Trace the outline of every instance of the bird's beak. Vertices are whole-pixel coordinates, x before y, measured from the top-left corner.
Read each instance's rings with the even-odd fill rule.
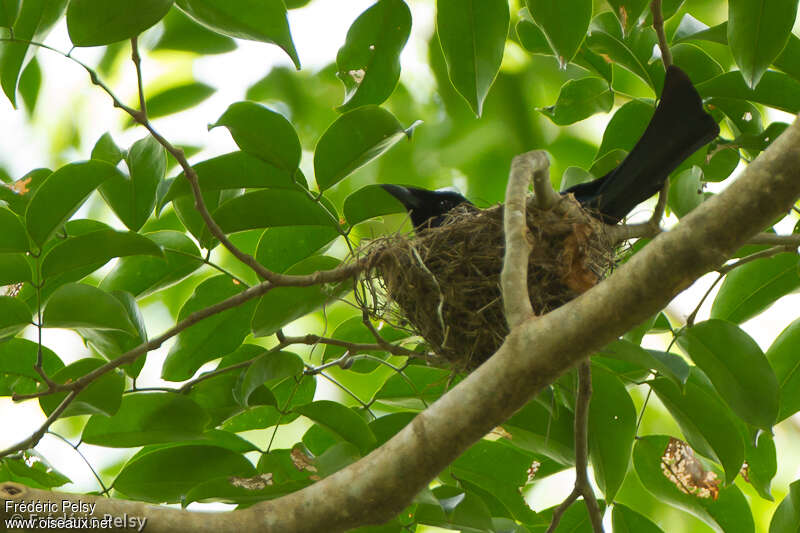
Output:
[[[389,184],[382,184],[381,187],[382,187],[404,205],[407,210],[413,209],[419,207],[419,198],[415,197],[408,188],[401,186]]]

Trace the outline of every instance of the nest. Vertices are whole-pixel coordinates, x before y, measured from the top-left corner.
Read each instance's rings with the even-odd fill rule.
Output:
[[[503,205],[481,210],[463,204],[450,212],[442,226],[426,229],[413,236],[398,234],[373,241],[365,251],[369,260],[368,279],[383,304],[376,313],[379,318],[404,325],[425,339],[435,353],[456,370],[473,370],[499,348],[509,331],[504,314],[500,285],[504,251]],[[528,283],[531,304],[536,314],[543,314],[569,301],[595,284],[609,272],[614,262],[614,248],[605,235],[604,226],[569,197],[564,199],[566,209],[539,210],[530,199],[526,210],[532,248],[529,260]]]

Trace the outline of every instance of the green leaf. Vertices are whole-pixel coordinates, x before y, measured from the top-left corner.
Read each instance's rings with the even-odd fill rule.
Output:
[[[331,187],[350,174],[379,156],[409,134],[389,111],[369,104],[343,114],[324,132],[317,145],[314,155],[314,166],[316,183],[321,191]]]
[[[731,175],[738,165],[740,160],[740,156],[737,150],[729,148],[725,148],[716,152],[706,164],[702,166],[703,174],[703,180],[709,182],[720,182],[725,180]]]
[[[31,267],[27,260],[25,255],[21,254],[0,254],[0,286],[10,285],[25,282],[32,281],[32,276]]]
[[[628,36],[623,36],[619,22],[612,13],[608,12],[599,15],[592,20],[590,30],[586,40],[588,47],[595,53],[608,57],[613,61],[639,77],[655,91],[659,91],[664,75],[664,71],[660,64],[650,63],[653,47],[656,43],[656,37],[652,28],[636,28]],[[571,17],[571,10],[561,9],[565,16]]]
[[[502,61],[510,18],[508,2],[504,0],[437,0],[436,28],[447,66],[449,76],[453,86],[466,101],[477,116],[482,114],[483,103],[498,72]]]
[[[357,446],[361,452],[365,453],[372,449],[376,440],[363,418],[351,409],[336,402],[325,400],[321,400],[293,408],[293,410],[332,431],[343,439]]]
[[[213,249],[219,242],[212,236],[205,221],[195,207],[194,196],[181,196],[173,200],[173,205],[176,215],[183,226],[190,231],[193,236],[197,239],[201,247],[208,249]],[[243,190],[239,189],[227,189],[223,190],[218,190],[206,191],[202,193],[202,197],[207,208],[212,214],[222,204],[231,199],[241,196]]]
[[[94,415],[87,422],[82,432],[81,441],[90,444],[108,447],[132,447],[158,443],[202,438],[208,416],[195,402],[183,395],[165,392],[145,393],[126,394],[118,411],[110,417]]]
[[[149,255],[163,258],[164,254],[160,247],[148,238],[132,232],[122,232],[109,229],[92,232],[74,237],[70,237],[54,246],[43,258],[41,266],[41,274],[44,279],[75,269],[97,264],[101,265],[116,257],[139,255]]]
[[[83,162],[71,163],[52,173],[35,192],[28,205],[25,216],[27,229],[34,242],[41,247],[60,226],[69,219],[86,200],[93,190],[108,179],[122,174],[112,165],[103,161],[92,160]]]
[[[240,346],[248,332],[249,320],[255,305],[255,300],[251,300],[240,305],[209,317],[179,333],[167,356],[162,369],[162,379],[170,381],[182,381],[189,378],[205,363],[233,351]],[[195,289],[194,293],[183,306],[178,316],[179,321],[183,320],[192,313],[209,307],[244,291],[245,287],[236,284],[227,275],[218,275],[206,280]]]
[[[681,43],[671,47],[671,51],[673,55],[673,64],[681,68],[687,74],[694,84],[709,80],[723,73],[723,69],[720,64],[700,47],[692,44],[687,44]]]
[[[136,331],[135,335],[115,330],[102,330],[91,328],[76,328],[76,332],[83,338],[85,342],[101,355],[108,360],[112,360],[146,342],[147,336],[143,318],[134,297],[129,293],[115,290],[112,294],[123,306]],[[146,360],[146,355],[138,358],[133,362],[125,364],[120,367],[130,376],[134,378],[138,376]]]
[[[251,477],[256,474],[256,470],[244,456],[223,447],[206,445],[185,445],[158,449],[135,457],[127,463],[114,481],[114,487],[124,495],[138,500],[156,503],[176,503],[181,501],[191,488],[209,479],[226,476]]]
[[[590,454],[596,479],[607,500],[612,501],[620,487],[627,473],[636,430],[636,409],[623,383],[613,374],[594,364],[592,371],[592,395],[589,408],[589,414]]]
[[[729,10],[727,34],[730,49],[745,81],[751,89],[756,87],[769,66],[785,47],[792,30],[797,12],[797,0],[729,0],[728,5]]]
[[[67,25],[71,41],[76,46],[95,46],[104,45],[134,37],[138,35],[155,24],[165,16],[171,7],[173,0],[139,0],[135,1],[111,2],[104,0],[71,0],[66,15]]]
[[[626,34],[632,30],[636,26],[644,11],[648,6],[648,0],[609,0],[608,2],[624,30]]]
[[[253,315],[251,326],[253,334],[258,337],[270,335],[286,324],[315,310],[331,299],[348,290],[352,285],[346,281],[333,285],[316,285],[305,287],[276,287],[261,298]],[[298,274],[302,275],[311,274],[318,271],[331,270],[340,265],[340,261],[329,256],[311,256],[297,264],[288,270],[286,274]]]
[[[286,413],[286,410],[298,405],[302,405],[312,401],[316,390],[316,380],[310,376],[303,376],[298,384],[294,379],[283,381],[272,389],[274,396],[274,405],[265,405],[253,408],[230,417],[223,425],[224,431],[239,432],[254,429],[261,429],[272,426],[289,424],[298,418],[300,414],[293,412]],[[233,398],[231,391],[235,383],[226,390],[234,407],[233,413],[238,413],[242,408]],[[250,403],[253,403],[254,395],[250,395]],[[282,411],[279,412],[276,406],[280,406]]]
[[[630,152],[644,132],[654,113],[654,106],[638,100],[632,100],[619,108],[614,114],[606,127],[595,161],[615,150],[622,150]]]
[[[226,234],[240,231],[280,226],[299,226],[303,225],[318,226],[335,226],[335,223],[326,212],[324,207],[309,197],[307,193],[295,190],[285,189],[267,189],[247,193],[224,203],[213,213],[213,217]]]
[[[531,466],[531,457],[514,446],[510,446],[501,441],[493,441],[481,440],[465,451],[451,466],[452,475],[462,483],[466,482],[473,483],[493,496],[507,509],[506,513],[511,517],[524,523],[530,522],[534,514],[525,501],[520,491],[528,482],[528,470]]]
[[[693,166],[680,172],[670,180],[670,188],[668,192],[668,204],[671,210],[680,218],[682,218],[702,203],[704,199],[702,184],[703,178],[702,170],[697,166]]]
[[[17,85],[20,74],[33,56],[32,48],[27,41],[43,42],[51,29],[60,18],[68,0],[26,0],[20,3],[20,8],[12,29],[17,42],[5,42],[0,49],[0,85],[12,105],[16,108],[16,97]]]
[[[68,283],[58,288],[51,296],[43,313],[43,323],[44,327],[63,328],[71,328],[75,327],[127,331],[135,335],[136,331],[123,305],[111,295],[97,288],[88,285],[76,283]]]
[[[146,102],[148,118],[153,119],[177,113],[194,107],[205,100],[214,93],[215,89],[209,85],[199,82],[190,82],[168,88],[148,95]],[[132,118],[128,118],[125,123],[125,127],[130,127],[136,123]]]
[[[343,208],[345,218],[350,225],[353,226],[363,221],[383,215],[397,213],[405,212],[405,208],[394,196],[390,194],[380,185],[368,185],[349,195],[345,200]]]
[[[304,368],[302,359],[294,353],[279,351],[264,354],[256,358],[252,362],[242,374],[234,391],[234,396],[243,407],[248,407],[251,394],[257,389],[262,386],[269,388],[288,377],[301,375]]]
[[[324,249],[334,239],[339,235],[335,227],[327,226],[283,226],[269,228],[260,236],[255,256],[258,262],[271,271],[282,273],[295,264],[315,253]]]
[[[738,323],[744,322],[765,310],[779,298],[790,293],[800,287],[800,276],[798,272],[798,256],[794,253],[784,253],[771,257],[758,259],[734,269],[728,273],[713,303],[710,316]]]
[[[116,175],[101,185],[99,190],[104,199],[124,224],[133,231],[138,231],[148,220],[156,205],[156,194],[159,184],[164,178],[166,167],[166,153],[164,148],[153,138],[149,136],[134,143],[125,158],[130,174],[130,178],[120,175]]]
[[[196,270],[203,264],[199,250],[192,240],[182,233],[175,231],[166,230],[143,234],[149,239],[163,249],[163,258],[150,256],[131,256],[121,258],[100,284],[100,288],[109,292],[116,290],[121,290],[129,292],[137,297],[142,297],[177,282]]]
[[[0,338],[12,336],[31,324],[31,311],[26,304],[21,301],[9,296],[0,296]]]
[[[176,5],[188,15],[201,24],[215,31],[232,37],[276,44],[290,56],[296,68],[300,70],[300,62],[290,32],[286,8],[282,0],[176,0]]]
[[[34,369],[39,353],[39,344],[28,340],[17,338],[12,338],[0,343],[0,396],[9,396],[15,393],[22,394],[27,394],[35,392],[37,383],[42,383],[42,377]],[[48,376],[52,376],[64,367],[63,363],[53,351],[43,345],[41,349],[42,361],[42,369]]]
[[[763,74],[757,88],[752,89],[747,86],[740,73],[734,71],[725,73],[714,78],[696,85],[697,92],[704,98],[715,97],[734,98],[759,103],[794,114],[800,112],[800,82],[781,72],[768,71]]]
[[[210,128],[221,126],[228,128],[234,140],[241,150],[258,158],[287,172],[290,183],[293,183],[292,177],[299,166],[301,157],[301,145],[293,126],[284,116],[260,104],[243,100],[230,105],[223,115]]]
[[[19,92],[22,97],[29,119],[33,117],[42,84],[42,71],[38,60],[35,56],[22,72],[19,79],[18,88]]]
[[[4,207],[0,207],[0,227],[2,230],[0,233],[0,254],[19,252],[27,252],[29,247],[27,234],[22,222],[17,215]]]
[[[379,0],[359,16],[350,27],[344,45],[339,49],[336,60],[338,69],[337,75],[345,86],[345,100],[338,110],[344,112],[366,104],[381,104],[392,94],[399,79],[401,69],[399,56],[409,37],[411,28],[411,13],[404,0]]]
[[[748,437],[745,441],[746,445],[745,456],[747,467],[748,479],[751,485],[754,487],[761,497],[770,501],[774,501],[771,492],[771,483],[777,472],[777,456],[775,444],[772,436],[769,432],[763,431],[759,431],[755,443],[751,442],[753,439]]]
[[[34,450],[29,450],[22,453],[20,459],[15,459],[5,458],[0,465],[0,472],[2,472],[2,466],[6,467],[11,476],[6,476],[0,473],[1,478],[11,481],[16,481],[35,488],[45,488],[49,489],[63,485],[72,481],[59,472],[53,469],[51,465]]]
[[[800,342],[800,319],[796,319],[784,329],[781,333],[772,343],[767,351],[766,356],[776,375],[780,389],[780,403],[777,420],[781,421],[800,410],[800,354],[796,348]]]
[[[229,37],[217,34],[198,24],[178,9],[172,8],[163,19],[163,32],[158,40],[153,46],[152,50],[174,50],[206,55],[225,53],[236,49],[236,42]]]
[[[413,365],[404,370],[404,376],[395,373],[389,378],[375,395],[375,399],[381,403],[394,407],[398,407],[408,410],[421,411],[445,393],[445,387],[450,374],[443,369]]]
[[[198,183],[202,191],[206,192],[230,189],[253,188],[297,189],[297,185],[292,177],[294,170],[288,172],[260,159],[254,154],[247,153],[243,151],[237,151],[212,158],[193,165],[195,171],[198,177]],[[182,172],[178,177],[173,180],[167,192],[159,203],[159,212],[166,203],[176,198],[192,195],[192,188]],[[286,143],[286,148],[292,143]]]
[[[797,533],[799,529],[797,524],[800,524],[800,481],[794,481],[790,486],[789,492],[777,508],[774,513],[770,522],[769,533]]]
[[[111,135],[107,132],[102,135],[95,144],[91,153],[91,159],[105,161],[115,166],[123,159],[124,155],[121,149],[115,143]]]
[[[9,28],[13,27],[15,21],[16,21],[20,6],[21,0],[0,0],[0,27],[4,27]]]
[[[115,369],[94,380],[83,390],[76,397],[61,415],[61,418],[72,416],[89,414],[91,415],[98,414],[108,417],[116,413],[120,406],[125,383],[125,379],[122,373]],[[49,377],[57,383],[67,383],[75,380],[95,370],[103,365],[104,361],[93,358],[83,358],[67,366]],[[53,394],[39,398],[39,403],[43,412],[49,416],[67,396],[67,392]]]
[[[526,0],[526,4],[533,19],[543,31],[562,69],[570,62],[578,50],[586,35],[591,20],[592,10],[592,0],[577,0],[570,2],[568,9],[556,0]]]
[[[655,371],[661,375],[670,379],[678,386],[682,386],[686,381],[689,375],[689,365],[679,356],[671,353],[652,350],[646,350],[627,340],[622,339],[613,342],[598,351],[598,355],[609,357],[635,364],[642,368]]]
[[[727,484],[731,483],[739,472],[744,459],[744,443],[737,426],[742,422],[735,419],[729,408],[719,399],[719,395],[707,380],[697,369],[693,368],[688,381],[682,391],[673,383],[665,378],[657,378],[651,382],[651,387],[680,427],[683,434],[693,449],[699,453],[716,461],[722,465],[725,471]]]
[[[512,436],[511,441],[518,447],[547,457],[561,464],[574,464],[575,459],[574,444],[574,418],[570,412],[562,408],[554,414],[550,412],[538,402],[534,400],[515,413],[503,426]]]
[[[575,80],[569,80],[561,88],[556,104],[539,110],[547,116],[557,125],[568,125],[582,120],[600,112],[608,112],[613,108],[614,94],[606,81],[600,78],[591,77]]]
[[[637,475],[646,489],[661,502],[685,511],[697,517],[715,530],[730,533],[753,533],[755,529],[753,518],[747,500],[736,485],[720,488],[718,499],[704,498],[682,492],[662,471],[662,457],[669,442],[669,436],[653,436],[638,437],[634,448],[633,459]]]
[[[659,527],[649,519],[628,507],[619,503],[615,503],[612,512],[612,526],[614,533],[664,533]]]

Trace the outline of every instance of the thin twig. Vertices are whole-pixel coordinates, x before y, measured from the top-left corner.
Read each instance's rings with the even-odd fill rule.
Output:
[[[93,466],[79,449],[79,445],[74,444],[64,437],[63,436],[48,429],[46,433],[59,439],[71,447],[81,458],[90,470],[103,491],[100,493],[107,495],[109,490],[106,486]]]
[[[158,348],[166,341],[189,327],[209,317],[240,305],[247,301],[263,295],[273,287],[269,282],[263,282],[213,305],[190,314],[164,333],[140,345],[120,356],[108,362],[89,373],[73,381],[63,384],[57,384],[43,391],[29,394],[13,395],[12,400],[17,401],[45,396],[57,392],[79,390],[101,376],[120,366],[134,361],[142,355]]]
[[[35,432],[25,439],[14,445],[4,450],[0,451],[0,458],[35,447],[51,426],[61,415],[67,408],[80,392],[81,388],[76,388],[67,395],[39,428]]]
[[[603,533],[602,514],[590,483],[588,475],[588,426],[589,406],[592,392],[591,375],[591,363],[586,359],[578,365],[578,392],[576,397],[574,427],[575,438],[576,472],[576,479],[574,488],[570,495],[555,509],[548,532],[554,531],[564,512],[579,496],[583,497],[595,533]]]
[[[658,44],[661,52],[662,58],[665,68],[669,67],[673,62],[672,55],[667,40],[664,29],[664,20],[662,10],[662,0],[652,0],[650,7],[653,20],[653,27],[658,37]]]
[[[144,91],[141,64],[141,57],[138,48],[138,36],[131,37],[131,59],[134,64],[137,76],[137,83],[140,106],[140,111],[143,117],[146,119],[147,113],[146,101]]]

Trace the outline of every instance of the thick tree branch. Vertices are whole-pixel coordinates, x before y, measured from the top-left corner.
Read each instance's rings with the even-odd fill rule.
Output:
[[[391,440],[356,463],[300,491],[244,509],[225,513],[195,513],[142,503],[36,490],[12,483],[0,484],[0,495],[8,499],[94,501],[98,512],[148,516],[148,533],[189,530],[196,531],[335,532],[390,519],[403,509],[442,469],[576,363],[658,311],[699,276],[720,266],[735,250],[791,206],[800,193],[800,122],[796,122],[753,162],[732,185],[694,210],[671,232],[662,233],[603,282],[562,307],[516,326],[495,355],[421,414]]]

